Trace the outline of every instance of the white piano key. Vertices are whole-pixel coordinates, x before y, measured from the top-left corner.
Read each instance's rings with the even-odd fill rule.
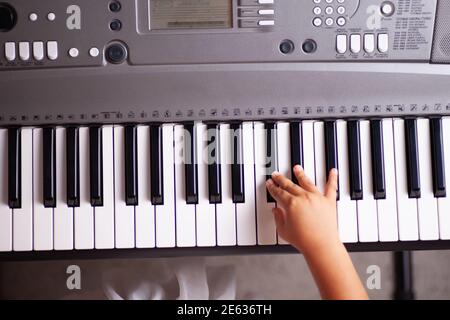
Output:
[[[34,176],[33,183],[33,207],[34,215],[33,213],[34,241],[34,250],[40,251],[41,250],[53,250],[53,208],[44,208],[43,189],[43,183],[44,179],[43,174],[43,129],[37,128],[33,130],[33,172]]]
[[[344,121],[337,121],[337,128],[338,155],[339,171],[339,187],[340,195],[339,200],[337,203],[337,214],[339,234],[342,242],[347,243],[353,243],[358,242],[358,227],[357,216],[356,201],[351,200],[350,191],[350,179],[349,175],[350,173],[348,157],[347,123]]]
[[[290,161],[291,161],[290,146],[291,142],[290,137],[290,127],[288,122],[278,122],[277,125],[277,137],[278,159],[278,164],[279,166],[278,171],[289,179],[291,178],[292,167]],[[278,244],[289,244],[285,240],[278,236]]]
[[[244,180],[245,202],[236,204],[237,241],[239,246],[247,246],[256,245],[256,215],[255,192],[254,151],[253,122],[244,122],[242,126],[243,154],[244,170]]]
[[[378,222],[376,202],[374,196],[372,178],[371,142],[370,137],[370,121],[361,121],[360,124],[361,158],[362,171],[363,193],[363,199],[357,201],[358,221],[358,236],[360,242],[374,242],[378,241]]]
[[[133,248],[135,245],[135,206],[126,206],[125,191],[125,145],[124,126],[114,126],[114,184],[115,206],[115,248]]]
[[[21,174],[22,196],[22,205],[20,209],[13,209],[13,251],[31,251],[33,248],[33,133],[31,128],[23,128],[21,131]]]
[[[12,251],[12,211],[8,205],[8,157],[7,159],[8,151],[8,131],[5,129],[0,129],[0,198],[0,252]]]
[[[397,188],[397,212],[398,216],[399,238],[402,241],[413,241],[419,239],[417,208],[417,200],[409,198],[407,184],[407,165],[405,139],[405,129],[404,120],[396,119],[393,122],[394,128],[395,162],[395,168]]]
[[[79,129],[79,156],[80,164],[79,162],[80,173],[80,206],[75,208],[74,209],[74,229],[75,249],[94,249],[94,210],[90,203],[90,176],[89,169],[90,171],[89,160],[89,130],[86,126]]]
[[[439,230],[438,215],[437,200],[434,196],[433,187],[432,163],[431,150],[430,124],[428,119],[418,119],[417,123],[418,133],[418,142],[420,175],[421,187],[421,197],[417,199],[418,207],[419,229],[419,236],[420,240],[435,240],[439,239]]]
[[[137,126],[138,156],[138,193],[139,205],[135,207],[136,213],[136,247],[141,248],[151,248],[155,247],[155,208],[151,202],[150,193],[150,130],[149,126]]]
[[[56,208],[54,208],[54,250],[72,250],[74,245],[73,242],[74,237],[73,232],[73,227],[74,209],[67,206],[67,182],[66,175],[67,177],[66,152],[66,129],[62,128],[56,128],[56,178],[57,180],[56,185],[57,189],[56,200]]]
[[[314,139],[314,121],[303,121],[302,124],[302,132],[303,146],[304,172],[313,183],[316,183],[315,172],[315,162]]]
[[[324,192],[327,179],[326,166],[325,149],[324,122],[314,122],[314,141],[315,163],[315,175],[316,185],[320,192]]]
[[[450,118],[445,117],[447,118],[443,118],[443,137],[444,153],[444,157],[446,180],[446,198],[438,198],[439,221],[440,239],[445,240],[450,240]]]
[[[177,246],[180,247],[194,247],[196,244],[196,209],[195,204],[186,204],[185,179],[185,133],[183,125],[176,125],[174,128],[174,133],[175,149],[174,153],[175,173],[175,192],[176,198],[175,202],[176,208],[176,224]]]
[[[217,226],[217,244],[220,246],[231,246],[236,245],[236,208],[232,198],[232,187],[231,166],[232,144],[230,126],[227,124],[220,124],[220,138],[219,142],[220,146],[221,184],[222,182],[222,201],[220,204],[216,204]]]
[[[268,160],[266,154],[266,131],[263,123],[259,122],[255,122],[254,125],[255,161],[255,174],[256,196],[257,222],[257,234],[258,244],[263,245],[272,245],[277,244],[277,240],[276,227],[272,212],[272,210],[275,206],[275,203],[268,203],[267,200],[266,175],[272,173],[267,171],[266,165]]]
[[[209,203],[208,182],[208,169],[207,126],[204,124],[197,124],[194,129],[197,135],[197,144],[198,176],[198,204],[196,205],[197,233],[197,246],[203,247],[204,246],[212,246],[216,245],[216,218],[215,205]]]
[[[113,126],[105,126],[101,128],[102,132],[103,176],[103,206],[94,207],[95,227],[95,249],[111,249],[115,247],[114,219],[114,147]]]
[[[176,242],[175,239],[176,235],[175,214],[175,195],[174,160],[174,126],[171,124],[165,124],[162,129],[163,141],[163,148],[164,152],[163,157],[163,168],[164,190],[164,204],[155,206],[156,238],[156,247],[174,247]]]
[[[378,228],[379,240],[383,242],[391,242],[398,241],[398,229],[397,206],[395,170],[395,158],[394,143],[393,124],[392,119],[383,119],[383,135],[384,157],[385,178],[386,192],[386,198],[381,200],[377,200],[378,222]]]

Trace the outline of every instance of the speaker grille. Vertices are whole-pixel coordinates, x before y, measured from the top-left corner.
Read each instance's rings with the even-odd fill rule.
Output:
[[[433,44],[432,55],[431,61],[434,63],[450,63],[450,1],[446,0],[438,0],[438,3],[435,28]]]

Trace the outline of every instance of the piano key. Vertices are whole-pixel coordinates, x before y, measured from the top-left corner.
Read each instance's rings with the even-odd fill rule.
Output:
[[[104,202],[103,195],[103,164],[102,141],[102,128],[98,126],[93,126],[89,128],[89,141],[90,139],[89,148],[89,154],[90,160],[89,164],[90,172],[90,202],[93,207],[99,206],[103,206]]]
[[[245,181],[244,168],[245,166],[243,156],[243,134],[242,123],[232,123],[230,126],[232,137],[232,149],[231,151],[233,156],[231,164],[232,178],[232,195],[234,203],[245,203]]]
[[[267,156],[273,155],[275,160],[276,149],[267,152],[267,147],[276,146],[276,140],[266,143],[267,139],[272,140],[273,134],[268,134],[267,131],[275,127],[275,124],[267,126],[260,122],[254,122],[255,174],[256,200],[257,226],[257,240],[259,245],[272,245],[277,244],[277,239],[276,228],[272,212],[272,210],[275,206],[275,202],[270,202],[271,198],[267,196],[266,180],[270,173],[279,169],[273,165],[277,165],[277,161],[274,161]],[[271,165],[267,163],[272,161]]]
[[[192,157],[185,153],[190,153],[192,149],[189,142],[185,142],[185,139],[191,139],[185,135],[185,128],[181,125],[174,125],[174,150],[175,178],[175,196],[176,228],[176,242],[178,247],[192,247],[196,246],[196,212],[195,204],[188,204],[186,200],[186,182],[185,184],[186,174],[185,172],[186,168],[185,161],[192,161]]]
[[[244,196],[245,202],[239,203],[236,204],[236,218],[237,240],[237,244],[240,246],[247,246],[256,245],[257,241],[256,237],[257,233],[256,228],[255,178],[254,163],[255,165],[254,154],[254,147],[253,122],[243,122],[241,128],[242,141],[245,141],[247,147],[242,148],[242,154],[244,178]]]
[[[299,165],[303,167],[303,146],[302,129],[302,125],[300,121],[292,121],[290,124],[290,143],[291,165],[292,163],[291,173],[292,181],[297,184],[299,184],[294,174],[293,169],[294,165]]]
[[[316,185],[320,192],[324,192],[328,174],[327,175],[326,168],[325,141],[324,126],[324,122],[314,122],[314,141],[315,163],[315,175]]]
[[[0,252],[12,251],[12,211],[8,204],[8,181],[6,178],[8,175],[8,130],[4,129],[0,129],[0,175],[2,178],[0,181]]]
[[[161,127],[161,132],[156,131],[158,136],[159,137],[155,139],[153,130],[150,134],[151,141],[158,141],[160,136],[161,146],[164,146],[164,157],[165,165],[160,169],[164,170],[160,172],[161,180],[164,175],[164,199],[161,198],[162,205],[155,206],[155,215],[156,227],[155,231],[156,237],[156,247],[174,247],[176,242],[175,206],[174,202],[175,194],[174,160],[174,128],[172,124],[166,124]],[[160,167],[160,165],[155,165],[151,162],[151,167]],[[158,157],[158,161],[162,161],[162,158]],[[155,159],[152,156],[151,161]],[[154,172],[153,169],[151,174]]]
[[[434,196],[433,189],[433,184],[432,163],[432,154],[430,128],[430,123],[428,119],[419,119],[417,122],[418,153],[420,156],[419,164],[421,188],[421,197],[417,200],[418,206],[419,230],[419,236],[420,240],[435,240],[439,239],[439,230],[438,215],[437,200]]]
[[[440,239],[445,240],[450,240],[450,192],[447,192],[445,197],[438,199],[439,223],[440,235]],[[446,117],[442,120],[443,144],[444,149],[445,169],[445,173],[450,173],[450,118]],[[450,190],[450,179],[445,179],[446,186],[446,190]]]
[[[417,119],[405,119],[405,129],[406,151],[407,162],[408,186],[408,193],[410,198],[421,198],[421,187],[419,169],[420,164],[419,163],[418,145],[417,136]]]
[[[277,140],[278,166],[278,171],[285,176],[291,180],[291,172],[292,170],[290,149],[291,144],[290,135],[290,124],[286,122],[277,122]],[[289,244],[285,240],[278,236],[278,244]]]
[[[125,196],[127,206],[134,206],[138,205],[138,181],[137,177],[138,173],[137,160],[137,127],[134,125],[126,125],[125,128],[125,146],[124,150],[125,160]]]
[[[197,137],[195,131],[195,127],[194,123],[189,123],[185,125],[185,157],[185,170],[184,168],[185,176],[185,185],[186,199],[185,201],[189,204],[198,204],[198,164]]]
[[[338,155],[337,142],[336,121],[325,121],[324,125],[325,127],[325,143],[326,165],[326,172],[327,178],[329,173],[332,169],[337,169],[339,172]],[[337,196],[338,201],[340,196],[339,187],[339,182],[338,185]]]
[[[45,129],[38,128],[33,130],[33,202],[33,227],[34,231],[33,235],[34,241],[34,250],[53,250],[53,208],[48,206],[48,202],[50,199],[45,197],[51,196],[55,200],[55,193],[52,195],[45,192],[50,190],[46,189],[46,179],[53,180],[54,173],[46,177],[46,171],[52,171],[55,167],[53,164],[46,168],[46,161],[53,161],[48,158],[53,158],[51,150],[45,150],[46,148],[53,149],[55,146],[53,141],[55,137],[49,137],[53,134],[50,132],[45,133]],[[48,184],[54,184],[54,181],[49,181]],[[46,151],[51,154],[46,156],[45,152]],[[46,143],[51,144],[45,147]]]
[[[197,146],[198,172],[198,203],[196,206],[196,215],[197,223],[196,232],[197,246],[201,247],[208,246],[216,246],[216,218],[215,205],[209,202],[208,185],[208,177],[207,132],[207,126],[203,124],[195,124],[194,131],[196,135]]]
[[[218,124],[208,124],[207,127],[208,151],[208,181],[209,199],[210,203],[221,203],[222,199],[221,181],[220,144],[220,128]]]
[[[392,119],[384,119],[382,124],[383,140],[383,152],[382,152],[384,164],[385,182],[385,199],[377,199],[378,223],[378,228],[379,240],[384,242],[391,241],[398,241],[398,221],[397,214],[396,179],[394,139],[393,127],[393,123]]]
[[[400,241],[414,241],[419,239],[418,227],[417,204],[416,199],[410,198],[408,192],[408,184],[407,163],[409,159],[406,154],[405,121],[400,119],[393,120],[394,128],[395,158],[395,168],[397,188],[397,209],[399,233],[399,237]]]
[[[80,204],[80,193],[79,160],[79,129],[76,127],[68,127],[65,134],[66,138],[66,143],[64,148],[66,149],[66,154],[64,157],[66,160],[66,164],[67,172],[63,174],[65,174],[67,178],[67,196],[67,205],[70,207],[78,207]]]
[[[157,124],[151,124],[150,127],[150,165],[151,187],[151,200],[153,205],[162,205],[164,197],[164,178],[163,174],[164,170],[163,165],[163,158],[162,129],[161,125]]]
[[[271,175],[273,172],[278,170],[278,158],[276,142],[277,142],[277,130],[276,123],[272,122],[267,122],[264,124],[265,132],[265,141],[266,145],[265,149],[266,153],[264,158],[266,162],[266,180],[271,179]],[[267,202],[271,203],[275,203],[275,201],[268,191],[266,191],[267,197]]]
[[[347,123],[348,136],[349,158],[350,180],[350,186],[351,196],[352,200],[359,200],[363,199],[363,183],[362,179],[361,156],[360,127],[360,122],[356,120],[352,120]]]
[[[103,206],[94,206],[95,232],[95,249],[111,249],[115,247],[114,219],[115,219],[114,208],[114,173],[114,135],[112,126],[102,126],[98,135],[101,137],[100,145],[101,147],[100,154],[105,155],[101,157],[103,159],[100,173],[103,178],[100,180],[103,184],[102,189],[101,187],[102,193]]]
[[[17,208],[21,208],[22,192],[22,186],[21,184],[22,180],[21,173],[22,175],[22,170],[21,166],[22,162],[22,156],[21,152],[22,148],[21,143],[22,134],[20,128],[9,128],[8,131],[8,204],[11,209]]]
[[[72,171],[66,169],[69,162],[67,158],[71,153],[73,157],[73,151],[69,152],[69,147],[66,142],[70,141],[74,142],[73,136],[70,139],[67,135],[72,135],[76,132],[78,137],[78,130],[73,130],[70,128],[57,128],[56,131],[56,184],[57,188],[56,193],[56,206],[53,211],[54,227],[54,250],[72,250],[74,246],[73,240],[74,236],[73,232],[74,228],[74,209],[68,206],[68,191],[67,193],[68,179],[67,175]],[[77,193],[78,201],[79,204],[79,193]],[[78,147],[77,149],[76,154],[78,154]]]
[[[371,135],[372,165],[372,175],[373,187],[375,199],[383,199],[386,197],[385,172],[384,153],[383,124],[382,120],[371,120]]]
[[[231,141],[232,135],[229,124],[221,124],[219,132],[220,136],[219,141],[220,150],[219,154],[220,154],[219,164],[222,187],[221,188],[221,202],[216,204],[217,230],[217,244],[220,246],[232,246],[236,245],[236,206],[233,202],[232,194],[231,171],[231,156],[232,152],[231,150],[232,146]]]
[[[13,208],[13,251],[30,251],[33,247],[33,164],[33,134],[32,129],[28,128],[21,129],[20,148],[21,159],[20,164],[21,172],[20,177],[21,193],[21,208]]]
[[[308,177],[315,185],[316,181],[315,174],[316,169],[315,168],[315,162],[314,139],[314,121],[303,121],[302,124],[303,151],[304,171]]]
[[[133,248],[135,245],[135,207],[127,205],[126,198],[126,191],[125,152],[125,127],[121,126],[114,126],[114,190],[115,202],[114,200],[115,208],[115,248]]]
[[[150,183],[151,179],[150,174],[150,164],[147,159],[150,159],[150,128],[147,126],[137,126],[138,155],[137,153],[138,159],[137,167],[139,168],[138,181],[138,192],[139,204],[135,207],[136,221],[136,248],[151,248],[155,247],[155,208],[151,202]]]
[[[74,208],[74,235],[75,249],[94,249],[94,211],[90,201],[90,167],[89,163],[90,159],[89,152],[89,128],[85,127],[81,127],[79,130],[79,154],[80,164],[79,162],[80,170],[79,172],[80,176],[80,203],[79,207]]]
[[[434,197],[445,197],[446,195],[445,159],[444,154],[443,133],[442,122],[442,118],[431,118],[430,121],[431,138],[432,158],[433,185]]]
[[[350,184],[349,171],[348,150],[347,127],[347,121],[338,121],[336,127],[337,140],[338,144],[339,180],[338,179],[340,193],[340,197],[337,203],[337,215],[340,239],[345,243],[354,243],[358,241],[358,233],[357,216],[356,201],[353,201],[350,196]]]
[[[55,147],[56,132],[55,128],[43,128],[42,131],[43,148],[42,152],[43,160],[42,164],[43,168],[43,180],[41,180],[43,184],[43,194],[44,206],[54,208],[56,205],[56,152]]]
[[[364,196],[362,199],[357,200],[358,222],[358,237],[360,242],[374,242],[378,241],[378,222],[376,202],[374,195],[372,179],[371,145],[370,130],[370,121],[360,121],[360,138],[361,148],[360,152],[361,156],[361,162],[362,184]]]

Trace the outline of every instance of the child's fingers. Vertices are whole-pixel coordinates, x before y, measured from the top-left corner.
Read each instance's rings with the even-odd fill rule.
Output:
[[[282,231],[284,228],[286,219],[285,214],[285,213],[282,208],[277,207],[273,209],[272,210],[276,225],[276,227],[278,231]]]
[[[270,179],[266,181],[266,186],[269,192],[276,201],[276,202],[280,202],[282,204],[287,202],[291,196],[288,192],[279,187],[274,183],[272,179]]]
[[[295,184],[289,179],[287,178],[283,175],[278,172],[274,172],[273,174],[272,172],[272,178],[275,183],[280,187],[285,190],[294,195],[299,195],[302,191],[300,187]]]
[[[318,190],[314,184],[305,173],[302,167],[298,165],[297,164],[294,168],[294,173],[300,186],[300,187],[309,192],[318,192]]]
[[[325,189],[325,196],[331,200],[336,200],[337,195],[338,179],[338,174],[336,169],[332,169],[329,174],[328,180]]]

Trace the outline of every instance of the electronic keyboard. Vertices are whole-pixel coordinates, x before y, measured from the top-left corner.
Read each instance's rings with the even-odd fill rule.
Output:
[[[339,169],[337,216],[340,237],[350,251],[450,249],[450,13],[450,2],[442,0],[139,0],[133,1],[99,0],[51,1],[11,0],[0,5],[0,259],[50,259],[279,253],[294,252],[277,234],[271,211],[276,205],[264,185],[274,170],[293,178],[292,167],[299,163],[321,191],[330,169]]]

